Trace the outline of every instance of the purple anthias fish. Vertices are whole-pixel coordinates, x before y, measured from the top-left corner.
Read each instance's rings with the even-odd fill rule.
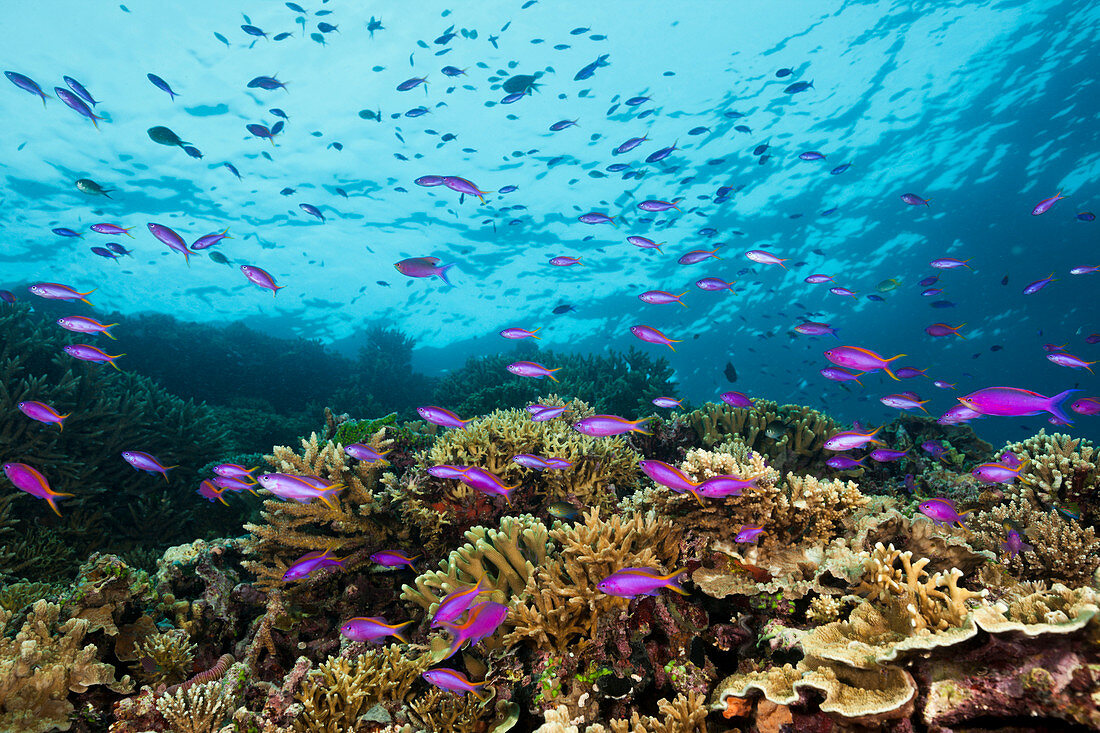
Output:
[[[118,325],[117,323],[107,324],[102,324],[88,317],[80,316],[66,316],[57,320],[58,325],[67,330],[78,333],[102,333],[110,338],[115,339],[108,329]]]
[[[956,326],[951,326],[945,323],[935,323],[928,326],[924,329],[927,334],[934,337],[943,337],[953,335],[964,339],[967,338],[957,331],[967,324],[965,322]]]
[[[625,153],[630,151],[637,147],[642,143],[648,140],[648,135],[641,137],[637,137],[631,138],[619,145],[613,150],[613,154],[617,155]]]
[[[14,84],[18,87],[32,94],[39,96],[42,100],[44,108],[46,106],[47,96],[35,81],[24,75],[11,71],[6,71],[5,76]]]
[[[344,448],[346,454],[365,463],[378,463],[385,464],[390,463],[383,457],[393,449],[380,452],[370,446],[362,444],[351,444]]]
[[[545,422],[560,416],[568,409],[564,406],[538,406],[542,409],[531,410],[531,407],[537,407],[534,405],[528,407],[529,413],[533,422]]]
[[[412,562],[421,556],[417,555],[410,557],[402,552],[393,550],[375,552],[369,556],[369,560],[385,567],[398,567],[406,564],[410,569],[415,570]]]
[[[549,265],[560,267],[565,267],[577,265],[583,265],[583,264],[578,257],[567,256],[561,255],[563,256],[555,256],[549,260]]]
[[[578,221],[588,224],[595,224],[608,223],[615,224],[614,217],[610,217],[604,214],[596,212],[589,212],[578,217]]]
[[[241,265],[240,270],[250,282],[271,291],[274,298],[277,294],[277,291],[286,287],[277,285],[272,275],[265,270],[256,266],[248,265]]]
[[[808,321],[796,325],[793,330],[798,333],[805,335],[812,335],[816,336],[823,335],[831,335],[838,339],[837,329],[830,326],[830,324]]]
[[[392,636],[404,644],[408,641],[398,632],[403,628],[413,623],[413,621],[406,622],[399,624],[389,624],[383,617],[357,617],[349,620],[341,626],[340,633],[346,638],[353,641],[363,641],[373,643],[378,643],[387,636]]]
[[[291,500],[300,503],[307,504],[316,499],[320,499],[331,508],[334,508],[331,500],[346,487],[342,484],[335,484],[316,477],[304,476],[276,473],[274,474],[264,474],[257,477],[258,483],[266,490],[283,500]]]
[[[1023,289],[1022,294],[1029,295],[1036,293],[1046,287],[1047,285],[1056,280],[1054,271],[1050,275],[1045,278],[1035,281],[1029,284]]]
[[[547,469],[548,465],[546,459],[536,455],[530,454],[517,454],[510,459],[518,465],[538,471],[543,471]]]
[[[133,236],[129,232],[134,227],[125,228],[109,223],[97,223],[90,226],[91,230],[97,233],[109,235],[120,235],[124,234],[133,238]]]
[[[445,464],[430,466],[427,470],[429,474],[437,478],[454,479],[459,479],[472,467],[466,466],[460,466]]]
[[[147,227],[156,239],[166,245],[171,249],[183,255],[188,265],[190,252],[186,243],[181,236],[169,227],[155,223],[148,223]]]
[[[449,189],[464,195],[476,196],[484,203],[484,194],[491,192],[487,191],[482,191],[472,182],[464,178],[457,176],[445,176],[443,184]]]
[[[955,269],[964,267],[971,270],[969,264],[970,259],[964,260],[948,257],[943,257],[932,260],[930,264],[933,268],[940,269]]]
[[[89,305],[93,305],[85,298],[96,290],[94,289],[85,293],[81,293],[68,286],[56,283],[40,282],[32,285],[28,287],[28,291],[34,295],[45,299],[60,300],[79,300]]]
[[[0,301],[10,305],[16,303],[16,298],[14,294],[10,291],[6,290],[0,290]]]
[[[811,284],[820,284],[834,281],[834,277],[824,274],[819,273],[817,274],[812,274],[804,278],[804,282]]]
[[[720,393],[720,398],[723,402],[732,407],[750,409],[753,405],[751,399],[743,393],[734,391]]]
[[[951,500],[944,498],[933,498],[920,503],[918,507],[919,511],[933,520],[937,526],[944,524],[957,524],[962,528],[964,519],[969,512],[958,513],[954,504]]]
[[[751,250],[746,253],[746,257],[752,261],[760,264],[775,265],[779,265],[784,269],[788,269],[783,263],[788,259],[782,259],[771,253],[764,250]]]
[[[343,562],[347,558],[337,558],[331,555],[331,550],[327,550],[308,553],[293,562],[287,569],[282,577],[282,581],[294,581],[303,579],[315,571],[327,567],[339,567],[344,570]]]
[[[484,682],[473,683],[462,673],[452,669],[442,668],[435,668],[422,673],[422,678],[436,687],[463,695],[469,693],[484,703],[487,699],[481,694],[483,689],[488,683]]]
[[[276,133],[264,125],[256,123],[251,123],[246,125],[246,128],[252,135],[261,139],[268,139],[272,146],[275,146],[273,138]]]
[[[443,427],[459,428],[463,428],[472,420],[462,420],[453,412],[444,408],[433,406],[424,406],[416,408],[418,413],[425,421]]]
[[[682,406],[682,399],[678,400],[672,397],[659,396],[651,400],[652,404],[662,408],[672,409],[681,408]]]
[[[827,439],[824,444],[824,448],[831,451],[843,451],[856,449],[868,444],[875,444],[882,445],[881,441],[878,441],[874,436],[882,429],[880,428],[868,433],[861,433],[855,430],[849,431],[844,431],[836,434]]]
[[[300,203],[299,208],[308,214],[318,219],[323,224],[326,220],[323,214],[318,207],[308,203]]]
[[[64,420],[72,414],[71,412],[64,415],[59,414],[54,408],[42,402],[36,401],[22,401],[17,403],[17,408],[28,417],[39,422],[50,424],[57,424],[59,428],[59,432],[63,430],[63,426]]]
[[[536,378],[549,377],[553,382],[559,381],[553,376],[553,372],[559,371],[561,368],[550,369],[536,362],[520,361],[507,365],[506,369],[511,373],[518,376]]]
[[[670,489],[677,493],[694,492],[699,485],[686,476],[680,469],[658,460],[641,460],[638,467],[650,478],[657,483]]]
[[[201,496],[207,499],[212,503],[219,500],[224,506],[230,506],[223,497],[225,489],[217,486],[210,479],[206,479],[201,482],[200,487],[195,491]]]
[[[408,91],[413,89],[422,84],[427,85],[427,74],[425,77],[415,78],[411,78],[400,83],[396,88],[397,91]]]
[[[685,265],[696,264],[710,258],[721,259],[717,254],[718,248],[710,251],[704,250],[693,250],[681,256],[678,260],[678,264]]]
[[[46,500],[57,515],[61,516],[55,502],[59,497],[70,497],[75,495],[66,493],[59,493],[52,490],[47,480],[39,471],[27,464],[14,462],[3,464],[3,470],[10,481],[19,489],[33,496]]]
[[[255,478],[252,474],[258,467],[247,468],[239,464],[230,464],[229,463],[216,465],[212,470],[218,476],[243,480],[248,478],[255,486]]]
[[[407,276],[416,278],[439,277],[448,287],[453,285],[448,278],[447,271],[457,263],[451,263],[440,266],[440,259],[436,257],[412,257],[398,262],[393,265],[398,271]]]
[[[949,383],[943,380],[934,380],[933,383],[934,386],[941,389],[956,389],[957,385]]]
[[[842,367],[863,371],[883,370],[889,375],[896,380],[897,378],[889,368],[889,363],[906,355],[900,354],[887,359],[870,350],[859,347],[845,346],[838,346],[825,351],[824,355],[832,363]]]
[[[991,416],[1030,416],[1045,412],[1071,425],[1072,421],[1062,409],[1062,403],[1071,395],[1081,390],[1075,389],[1066,390],[1052,397],[1048,397],[1032,391],[1011,387],[989,387],[972,393],[964,397],[957,398],[962,405],[978,413]]]
[[[1046,358],[1053,363],[1064,367],[1080,369],[1085,369],[1092,373],[1091,366],[1097,363],[1096,361],[1089,362],[1071,354],[1065,353],[1049,353]]]
[[[1084,397],[1072,403],[1071,408],[1079,414],[1086,415],[1095,415],[1100,414],[1100,399],[1092,397]]]
[[[1090,273],[1100,272],[1100,266],[1078,266],[1070,269],[1070,274],[1077,275],[1092,274]]]
[[[630,327],[631,333],[641,340],[650,343],[668,346],[675,353],[675,349],[671,344],[681,342],[682,340],[671,339],[656,329],[645,325],[636,325]]]
[[[642,236],[635,235],[627,237],[627,241],[634,246],[645,249],[654,249],[660,253],[661,249],[660,248],[664,243],[659,244],[648,238]]]
[[[123,451],[121,454],[125,461],[131,465],[137,470],[144,471],[150,474],[161,474],[164,478],[167,483],[168,481],[167,471],[179,466],[165,466],[161,464],[157,458],[148,453],[140,451]]]
[[[866,468],[866,466],[862,463],[863,459],[856,460],[848,456],[838,455],[830,458],[826,461],[826,465],[837,470],[852,470]]]
[[[883,448],[879,448],[874,450],[869,454],[872,460],[878,462],[894,462],[900,460],[906,456],[909,451],[903,450],[896,450]]]
[[[465,622],[442,622],[440,625],[446,628],[452,635],[452,641],[444,659],[450,657],[468,642],[474,644],[492,635],[503,623],[507,617],[508,607],[502,604],[490,601],[484,601],[469,608],[469,615]]]
[[[709,498],[723,498],[729,496],[739,496],[744,489],[756,486],[759,476],[744,478],[734,475],[717,475],[709,478],[700,483],[694,493],[698,496]]]
[[[640,424],[650,419],[648,417],[633,421],[614,415],[594,415],[583,419],[573,424],[573,429],[585,435],[596,437],[606,437],[619,435],[631,432],[636,432],[647,435],[652,434],[640,428]]]
[[[433,187],[440,186],[445,184],[445,177],[437,175],[426,175],[416,178],[414,181],[415,184],[423,187]]]
[[[519,488],[520,484],[509,486],[504,484],[500,478],[485,470],[477,467],[467,467],[458,478],[463,483],[490,496],[503,496],[510,505],[511,501],[510,495],[513,490]]]
[[[667,201],[650,199],[640,202],[636,207],[642,210],[649,212],[663,212],[672,209],[680,210],[678,204],[683,198],[676,198],[671,201]]]
[[[257,485],[254,482],[250,483],[234,477],[226,476],[217,476],[211,480],[214,485],[222,489],[240,493],[238,492],[248,491],[254,494],[253,486]]]
[[[928,412],[923,406],[928,400],[921,401],[918,396],[911,392],[906,393],[892,394],[880,398],[880,402],[889,407],[904,410],[910,410],[919,409],[925,412]]]
[[[670,156],[674,151],[679,150],[676,143],[672,145],[658,150],[646,157],[645,162],[648,163],[653,163],[658,162]]]
[[[841,296],[848,297],[856,298],[856,293],[853,291],[847,288],[839,286],[835,286],[829,289],[829,291],[832,294]]]
[[[916,194],[910,193],[905,193],[900,196],[901,200],[907,204],[914,206],[921,205],[928,206],[931,199],[925,199]]]
[[[485,592],[492,592],[492,588],[482,588],[484,577],[479,577],[475,585],[458,589],[446,595],[440,602],[432,619],[431,625],[432,629],[444,623],[457,620],[474,602],[479,594]]]
[[[1031,215],[1036,216],[1045,213],[1059,200],[1066,198],[1064,195],[1063,197],[1060,190],[1055,196],[1043,200],[1032,209]]]
[[[953,425],[962,424],[978,418],[984,417],[984,415],[965,406],[960,404],[949,409],[937,419],[937,423],[943,425]]]
[[[1017,529],[1009,529],[1006,534],[1006,539],[1001,545],[1001,549],[1008,553],[1009,557],[1014,557],[1022,552],[1034,551],[1034,547],[1025,541],[1023,537]]]
[[[687,569],[677,570],[667,575],[660,575],[658,571],[652,568],[640,567],[628,567],[615,572],[597,583],[597,589],[606,594],[626,598],[631,598],[641,595],[657,596],[661,588],[672,590],[682,595],[689,595],[680,586],[677,580]]]
[[[817,151],[809,151],[801,153],[798,157],[802,160],[807,161],[815,161],[826,160],[826,156]]]
[[[683,306],[688,307],[680,300],[687,292],[676,295],[666,291],[653,290],[647,291],[637,297],[644,302],[651,304],[663,304],[678,303]]]
[[[1021,464],[1013,467],[1000,463],[992,462],[990,463],[984,463],[974,468],[971,474],[981,482],[988,484],[995,484],[999,483],[1010,484],[1014,484],[1019,477],[1020,471],[1025,467],[1027,462]]]
[[[105,352],[93,346],[85,344],[65,345],[62,350],[70,356],[79,360],[97,363],[108,363],[117,370],[121,371],[114,361],[114,360],[126,354],[112,355],[106,354]]]
[[[507,339],[514,339],[533,338],[537,340],[540,338],[534,334],[542,328],[540,327],[533,330],[529,330],[517,327],[505,328],[499,332],[499,335]]]
[[[715,292],[724,290],[728,290],[735,293],[734,288],[736,281],[731,281],[727,282],[720,278],[712,277],[698,279],[695,284],[697,288],[706,291]]]
[[[192,251],[200,251],[216,245],[226,238],[232,238],[228,233],[228,226],[224,231],[211,233],[203,236],[196,240],[191,246]]]
[[[857,375],[838,367],[828,367],[820,370],[820,373],[828,379],[839,382],[849,381],[853,381],[862,386],[862,384],[859,380]]]
[[[900,379],[910,379],[922,376],[926,376],[926,369],[923,370],[910,367],[904,367],[896,370],[896,376]]]
[[[733,541],[740,543],[755,543],[764,530],[761,526],[757,525],[746,524],[741,526],[736,535]]]

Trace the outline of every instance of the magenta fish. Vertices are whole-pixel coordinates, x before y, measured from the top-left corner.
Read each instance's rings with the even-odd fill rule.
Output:
[[[666,291],[653,290],[647,291],[637,297],[644,302],[651,304],[663,304],[678,303],[683,306],[687,307],[680,299],[687,291],[678,295],[675,295]]]
[[[672,397],[659,396],[650,401],[657,407],[672,409],[682,408],[682,399],[678,400]]]
[[[385,567],[398,567],[404,565],[415,571],[413,561],[421,556],[417,555],[411,557],[400,551],[394,550],[378,551],[369,556],[369,560]]]
[[[685,265],[696,264],[710,258],[721,259],[717,254],[718,248],[710,251],[704,250],[693,250],[681,256],[678,260],[678,264]]]
[[[343,562],[348,558],[337,558],[331,555],[331,549],[309,553],[296,560],[290,565],[282,576],[282,580],[286,582],[295,581],[305,578],[317,570],[327,567],[337,567],[344,569]]]
[[[827,282],[834,282],[834,277],[824,274],[818,273],[816,274],[812,274],[804,278],[804,282],[811,284],[821,284]]]
[[[1001,549],[1005,551],[1010,557],[1014,557],[1022,552],[1034,551],[1034,547],[1030,544],[1026,542],[1020,532],[1016,529],[1012,528],[1007,531],[1006,537],[1005,541],[1001,544]]]
[[[540,409],[531,411],[532,406],[528,406],[528,410],[533,422],[545,422],[560,416],[568,409],[564,406],[537,406],[542,408]]]
[[[933,259],[930,263],[931,267],[938,269],[955,269],[964,267],[968,269],[972,269],[969,265],[970,259],[964,260],[948,257],[943,257],[941,258]]]
[[[788,259],[782,259],[771,253],[764,250],[750,250],[744,255],[749,259],[760,264],[774,265],[778,265],[787,270],[787,266],[783,264]]]
[[[887,395],[880,398],[880,402],[886,406],[908,411],[909,410],[919,409],[927,413],[927,410],[923,406],[928,400],[921,401],[914,393],[908,392],[907,393],[893,394]]]
[[[545,471],[548,467],[546,460],[539,456],[531,454],[517,454],[510,459],[518,465],[538,471]]]
[[[825,323],[814,322],[810,321],[806,321],[795,326],[793,330],[798,333],[805,335],[812,335],[816,336],[825,335],[831,335],[835,338],[839,338],[837,333],[837,329]]]
[[[414,184],[424,187],[434,187],[442,185],[445,185],[445,177],[436,175],[426,175],[415,179]]]
[[[1026,295],[1030,295],[1040,291],[1052,282],[1056,281],[1055,274],[1053,271],[1050,275],[1045,278],[1035,281],[1029,284],[1023,289],[1022,294]]]
[[[971,474],[980,481],[987,484],[993,484],[997,483],[1012,484],[1019,478],[1020,471],[1027,465],[1027,461],[1013,467],[1001,463],[993,462],[980,464],[972,470]]]
[[[916,194],[910,193],[903,193],[900,197],[903,202],[909,205],[916,206],[921,205],[928,206],[931,199],[925,199]]]
[[[399,633],[401,629],[412,624],[412,621],[396,624],[389,624],[383,617],[357,617],[349,620],[341,626],[340,633],[346,638],[353,641],[363,641],[373,643],[377,643],[388,636],[392,636],[403,643],[407,643],[406,639]]]
[[[126,354],[110,355],[93,346],[85,344],[76,344],[63,346],[63,351],[74,358],[79,360],[97,363],[108,363],[117,370],[121,371],[114,361],[114,360]]]
[[[549,260],[549,265],[560,267],[565,267],[577,265],[583,265],[579,258],[575,257],[561,255],[563,256],[555,256]]]
[[[128,232],[134,227],[125,228],[109,223],[99,223],[91,225],[90,229],[98,233],[110,235],[120,235],[125,234],[133,239],[133,235]]]
[[[125,461],[131,465],[137,470],[144,471],[150,474],[158,473],[162,475],[167,483],[168,481],[167,471],[179,466],[164,466],[155,457],[148,453],[140,451],[123,451],[121,454]]]
[[[1012,387],[989,387],[972,393],[964,397],[957,398],[962,405],[978,413],[991,416],[1030,416],[1045,412],[1071,425],[1072,421],[1062,409],[1062,403],[1071,395],[1081,390],[1075,389],[1066,390],[1052,397],[1047,397],[1036,392]]]
[[[508,486],[498,477],[487,471],[478,467],[467,467],[465,471],[458,477],[461,482],[490,496],[503,496],[510,505],[511,501],[510,495],[512,491],[518,488],[521,484]]]
[[[22,401],[17,403],[17,408],[28,417],[37,421],[48,424],[57,424],[59,428],[59,432],[63,430],[63,426],[64,420],[72,414],[71,412],[61,416],[54,408],[42,402],[36,401]]]
[[[435,276],[440,278],[446,285],[453,286],[447,276],[447,271],[457,263],[451,263],[440,266],[440,259],[436,257],[412,257],[395,263],[394,267],[401,273],[409,277],[424,278]]]
[[[672,201],[654,200],[651,199],[640,202],[636,207],[642,210],[649,212],[662,212],[671,209],[675,209],[679,211],[678,203],[683,199],[677,198]]]
[[[346,454],[356,459],[368,464],[374,463],[387,464],[390,463],[384,458],[391,450],[380,452],[370,446],[358,443],[349,445],[344,448]]]
[[[432,629],[444,623],[457,620],[473,603],[480,593],[491,592],[492,588],[482,588],[484,576],[478,578],[476,585],[457,589],[446,595],[440,602],[432,619],[431,625]]]
[[[1057,201],[1065,198],[1060,191],[1054,196],[1043,200],[1036,205],[1031,212],[1031,215],[1036,216],[1046,213]]]
[[[272,275],[265,270],[256,266],[248,265],[241,265],[240,270],[249,281],[263,288],[271,290],[274,298],[277,294],[277,291],[286,287],[277,285]]]
[[[245,491],[255,494],[257,493],[252,489],[256,482],[246,482],[238,478],[226,476],[215,476],[211,481],[216,486],[222,489],[238,493]]]
[[[467,642],[474,644],[492,635],[505,621],[508,611],[508,607],[502,604],[491,601],[485,601],[470,607],[468,619],[461,623],[443,622],[439,624],[447,629],[452,635],[452,641],[444,659],[451,657],[456,652]]]
[[[868,433],[861,433],[855,430],[849,431],[844,431],[836,434],[827,439],[824,443],[824,447],[828,450],[833,451],[845,451],[859,448],[870,443],[882,445],[882,442],[877,440],[874,436],[879,432],[880,428]]]
[[[725,403],[736,408],[743,408],[747,409],[753,406],[750,398],[741,392],[729,391],[720,394],[720,399]]]
[[[964,405],[960,404],[949,409],[938,418],[936,422],[942,425],[954,425],[963,424],[971,420],[980,418],[985,416],[983,414],[970,409]]]
[[[1071,405],[1071,409],[1079,414],[1086,415],[1095,415],[1100,414],[1100,399],[1093,397],[1086,397],[1075,401]]]
[[[896,370],[896,376],[900,379],[911,379],[923,376],[927,377],[926,373],[927,369],[918,369],[911,367],[903,367]]]
[[[488,683],[483,681],[475,683],[470,681],[466,676],[456,670],[444,668],[437,668],[423,672],[420,676],[435,687],[464,695],[468,692],[483,703],[487,700],[482,694],[483,689]]]
[[[829,292],[835,295],[843,296],[847,297],[856,298],[856,293],[850,289],[840,286],[835,286],[831,288],[830,287]]]
[[[540,379],[543,377],[549,377],[552,381],[556,382],[558,381],[552,373],[558,371],[562,368],[549,369],[542,365],[535,362],[525,361],[519,361],[508,365],[506,368],[509,372],[518,376],[529,377]]]
[[[718,475],[709,478],[700,483],[695,493],[699,496],[710,498],[722,498],[730,496],[739,496],[744,489],[756,486],[760,476],[744,478],[734,475]]]
[[[423,406],[417,408],[418,414],[427,422],[444,427],[459,428],[463,428],[472,420],[462,420],[453,412],[444,408],[433,406]]]
[[[529,330],[517,327],[510,327],[500,331],[499,335],[507,339],[514,339],[533,338],[537,340],[540,338],[534,334],[542,328],[540,327],[533,330]]]
[[[638,465],[645,474],[655,482],[672,490],[677,493],[694,492],[700,484],[692,481],[679,469],[661,461],[649,459],[640,461]]]
[[[3,470],[10,481],[19,489],[29,494],[46,500],[57,515],[61,516],[55,502],[58,498],[75,496],[71,494],[54,492],[51,488],[46,478],[36,469],[25,463],[3,463]]]
[[[656,569],[643,567],[628,567],[613,573],[597,583],[597,589],[605,594],[627,598],[631,598],[641,595],[657,596],[661,588],[666,588],[682,595],[689,595],[679,586],[678,577],[686,572],[686,569],[680,569],[666,575],[661,575]]]
[[[256,484],[255,478],[252,474],[258,467],[247,468],[239,464],[224,463],[213,467],[213,473],[219,476],[241,480],[248,479],[252,485]]]
[[[848,456],[838,455],[830,458],[826,461],[826,465],[837,470],[852,470],[866,468],[862,461],[863,459],[856,460]]]
[[[857,375],[844,369],[837,367],[827,367],[820,370],[820,374],[830,380],[840,382],[849,381],[853,381],[862,386],[862,384],[859,380]]]
[[[634,235],[627,237],[627,241],[634,246],[645,249],[653,249],[661,253],[660,247],[666,243],[657,243],[650,239],[643,236]]]
[[[172,250],[182,254],[185,258],[185,262],[189,265],[189,260],[190,252],[187,245],[179,234],[169,227],[156,223],[148,223],[147,227],[156,239],[167,246]]]
[[[906,355],[900,354],[887,359],[870,350],[859,347],[847,346],[838,346],[825,351],[824,354],[829,361],[838,366],[863,371],[883,370],[896,381],[897,378],[889,368],[888,363]]]
[[[674,352],[676,351],[672,344],[682,342],[682,340],[671,339],[655,328],[643,325],[630,326],[631,333],[641,340],[650,343],[662,345],[666,345]]]
[[[96,290],[91,290],[86,293],[80,293],[74,289],[68,286],[56,283],[40,282],[29,286],[28,291],[33,294],[44,299],[61,300],[79,300],[89,305],[93,305],[85,298]]]
[[[291,500],[299,503],[308,504],[314,499],[320,499],[331,508],[335,508],[331,502],[345,487],[341,484],[335,484],[316,477],[276,473],[259,475],[256,480],[264,489],[283,500]]]
[[[1065,367],[1079,369],[1085,369],[1092,373],[1091,365],[1098,363],[1095,361],[1089,362],[1071,354],[1065,353],[1049,353],[1046,358],[1055,364]]]
[[[742,543],[756,543],[760,535],[765,530],[760,525],[747,524],[740,527],[734,539],[735,542]]]
[[[698,279],[695,284],[697,288],[706,291],[715,292],[724,290],[728,290],[735,293],[734,288],[736,281],[731,281],[727,282],[720,278],[712,277]]]
[[[468,466],[460,466],[445,464],[430,466],[427,470],[429,474],[438,478],[453,479],[459,479],[471,468]]]
[[[490,191],[482,191],[472,182],[464,178],[457,176],[444,176],[443,184],[449,189],[464,195],[477,196],[483,203],[485,194],[490,193]]]
[[[224,506],[230,506],[223,497],[225,489],[217,486],[210,479],[206,479],[201,482],[200,487],[195,491],[201,496],[207,499],[212,503],[219,500]]]
[[[953,501],[945,498],[933,498],[918,504],[919,511],[933,520],[935,525],[954,524],[962,527],[964,518],[969,512],[958,513]]]
[[[608,223],[615,225],[614,217],[610,217],[604,214],[596,212],[589,212],[578,217],[578,221],[591,225],[595,224]]]
[[[874,450],[869,454],[872,460],[876,462],[894,462],[900,460],[906,456],[909,451],[903,450],[895,450],[884,448],[879,448]]]
[[[190,247],[193,251],[200,251],[216,245],[226,238],[232,238],[228,233],[228,227],[224,231],[211,233],[203,236],[196,240]]]
[[[583,419],[573,424],[573,429],[585,435],[596,437],[607,437],[632,432],[636,432],[647,435],[651,434],[639,426],[649,419],[648,417],[633,421],[614,415],[594,415]]]

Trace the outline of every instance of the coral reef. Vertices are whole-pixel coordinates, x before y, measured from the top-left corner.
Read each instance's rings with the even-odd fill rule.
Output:
[[[180,689],[157,699],[156,706],[174,731],[181,733],[214,733],[220,729],[222,724],[232,713],[235,708],[234,701],[225,694],[223,683],[217,681],[203,683]]]
[[[20,630],[11,638],[7,636],[12,611],[0,610],[0,729],[17,733],[43,733],[55,729],[64,731],[70,728],[70,716],[75,709],[69,698],[69,693],[82,693],[95,685],[104,685],[116,692],[122,693],[131,691],[130,678],[116,679],[114,668],[97,660],[97,647],[92,644],[82,645],[90,622],[74,618],[58,625],[61,607],[40,599],[33,606]]]
[[[1012,452],[1022,461],[1027,459],[1028,463],[1021,471],[1021,479],[1034,490],[1037,499],[1046,506],[1055,505],[1072,505],[1080,509],[1080,518],[1083,524],[1095,526],[1100,522],[1100,453],[1090,441],[1057,433],[1049,435],[1042,429],[1038,434],[1022,442],[1008,444],[1001,452]]]

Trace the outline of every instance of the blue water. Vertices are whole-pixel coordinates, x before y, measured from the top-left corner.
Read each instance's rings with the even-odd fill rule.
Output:
[[[1100,330],[1098,274],[1073,276],[1070,267],[1098,264],[1097,225],[1076,215],[1100,209],[1095,193],[1100,161],[1095,50],[1100,42],[1100,6],[1087,2],[914,3],[910,2],[556,3],[518,3],[307,3],[308,17],[277,3],[43,3],[7,16],[3,68],[29,76],[50,96],[49,103],[0,80],[0,162],[4,177],[0,286],[27,300],[26,284],[42,279],[96,291],[96,312],[157,312],[207,324],[244,320],[262,332],[319,339],[350,351],[370,325],[394,327],[416,339],[415,367],[434,375],[457,368],[470,356],[512,348],[496,334],[504,326],[542,327],[542,348],[583,353],[639,347],[670,359],[683,396],[699,404],[728,389],[824,409],[841,419],[875,425],[898,415],[877,400],[888,392],[914,388],[938,416],[961,394],[996,384],[1053,394],[1074,386],[1098,396],[1096,376],[1050,363],[1041,345],[1052,342],[1091,362],[1100,357],[1085,337]],[[831,340],[792,334],[803,316],[837,326],[843,344],[867,347],[958,386],[957,392],[871,374],[850,390],[819,376]],[[228,226],[233,238],[219,245],[231,267],[195,253],[190,264],[149,235],[147,222],[169,225],[188,241]],[[114,263],[89,251],[113,239],[87,231],[97,221],[134,227],[133,257]],[[392,263],[421,255],[455,263],[453,285],[400,275]],[[978,420],[974,429],[993,442],[1050,427],[1043,416]],[[52,95],[72,75],[98,99],[99,130]],[[413,181],[431,174],[463,176],[493,193],[481,201]],[[931,259],[947,256],[970,260],[972,268],[941,272],[939,297],[920,296]],[[151,140],[145,130],[165,125],[202,152],[202,160]],[[511,105],[500,82],[515,74],[537,74],[537,90]],[[628,328],[640,322],[683,341],[675,349],[638,342]],[[240,264],[262,266],[285,288],[275,297],[244,279]],[[688,307],[644,305],[636,295],[650,288],[682,293]],[[273,146],[244,127],[277,122],[271,107],[290,117]],[[706,275],[738,281],[737,294],[701,292],[692,283]],[[802,278],[826,272],[858,297],[840,297]],[[789,270],[753,264],[743,254],[762,248],[788,260]],[[648,215],[635,207],[642,199],[679,199],[681,210]],[[925,325],[965,323],[965,339],[928,337]],[[720,259],[682,267],[681,253],[720,246]],[[87,196],[73,185],[85,177],[113,190],[110,199]],[[665,242],[663,255],[626,244],[632,233]],[[253,76],[274,75],[288,87],[271,91],[246,88]],[[592,210],[617,217],[618,226],[581,224],[576,217]],[[1097,417],[1079,417],[1071,433],[1100,437]],[[1068,197],[1039,217],[1031,208],[1060,190]],[[648,141],[624,156],[611,153],[622,141],[645,135]],[[1020,291],[1053,271],[1057,280],[1033,296]],[[552,268],[550,257],[579,256],[585,266]],[[174,101],[145,77],[160,75],[179,95]],[[590,79],[573,80],[579,69],[607,55]],[[644,157],[675,142],[678,150],[656,164]],[[428,85],[399,93],[398,83],[427,75]],[[907,191],[931,200],[928,207],[903,204]],[[55,226],[85,232],[83,239],[54,236]],[[813,80],[806,93],[784,93],[789,83]],[[299,209],[301,202],[319,207],[324,224]],[[901,286],[879,295],[874,286],[890,277]],[[563,118],[578,123],[557,133],[547,127]],[[265,30],[267,39],[245,34],[244,22]],[[738,369],[735,385],[722,374],[727,361]],[[821,151],[826,161],[800,161],[805,151]],[[465,69],[465,76],[444,77],[445,64]],[[723,202],[714,200],[721,185],[736,188]],[[627,175],[605,171],[613,163],[628,163]],[[574,313],[551,315],[559,304],[576,305]],[[381,121],[361,118],[359,110],[381,111]],[[763,166],[752,150],[770,144]],[[455,37],[434,42],[453,24]],[[385,27],[368,33],[372,15]],[[319,21],[339,27],[321,35]]]

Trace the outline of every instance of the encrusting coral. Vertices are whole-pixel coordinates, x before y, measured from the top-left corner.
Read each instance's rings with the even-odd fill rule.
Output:
[[[504,638],[508,646],[529,639],[539,648],[552,649],[561,654],[576,648],[572,643],[579,639],[593,639],[599,618],[624,605],[622,599],[605,594],[596,587],[604,578],[625,567],[648,567],[669,572],[678,558],[681,531],[668,521],[653,514],[616,515],[608,519],[601,518],[597,509],[585,512],[582,521],[574,525],[557,526],[548,533],[559,549],[529,576],[526,585],[509,614],[509,621],[515,628]]]
[[[309,439],[303,439],[300,453],[284,446],[275,447],[267,459],[278,472],[318,477],[347,487],[332,500],[333,507],[319,500],[304,504],[272,498],[263,501],[263,524],[249,523],[244,526],[251,535],[247,551],[257,559],[243,562],[244,567],[257,576],[257,585],[261,587],[281,586],[283,573],[292,562],[308,552],[329,550],[334,556],[345,558],[344,569],[351,570],[369,563],[369,554],[382,548],[388,539],[403,534],[385,513],[384,499],[378,490],[379,465],[353,461],[338,443],[322,442],[315,432]]]
[[[69,730],[74,707],[68,698],[70,692],[82,693],[94,685],[104,685],[116,692],[129,692],[133,689],[128,676],[116,680],[113,666],[97,661],[97,646],[90,644],[81,646],[90,623],[82,619],[71,619],[59,625],[60,606],[40,599],[34,604],[21,629],[10,639],[7,634],[12,611],[0,610],[0,730],[16,733],[41,733],[52,730]]]

